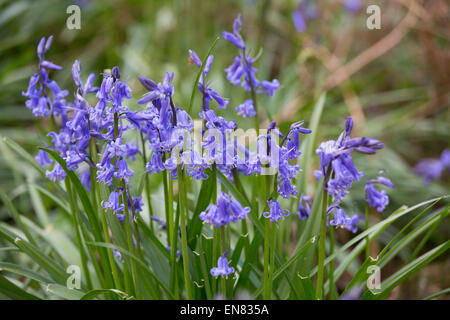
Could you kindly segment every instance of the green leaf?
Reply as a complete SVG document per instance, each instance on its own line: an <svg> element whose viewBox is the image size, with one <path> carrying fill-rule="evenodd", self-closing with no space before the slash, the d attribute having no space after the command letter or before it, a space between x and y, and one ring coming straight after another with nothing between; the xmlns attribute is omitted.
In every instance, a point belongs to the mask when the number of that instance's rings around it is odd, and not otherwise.
<svg viewBox="0 0 450 320"><path fill-rule="evenodd" d="M39 300L41 299L34 295L27 292L10 281L2 275L0 273L0 293L1 293L13 300Z"/></svg>
<svg viewBox="0 0 450 320"><path fill-rule="evenodd" d="M313 237L308 241L301 247L296 250L290 259L289 259L275 271L273 277L273 281L277 280L281 275L281 274L286 273L286 277L289 284L289 277L286 271L289 267L301 257L309 249L311 245L315 243L318 237ZM255 292L254 296L256 297L259 296L262 292L263 291L263 287L262 286Z"/></svg>
<svg viewBox="0 0 450 320"><path fill-rule="evenodd" d="M16 238L14 242L18 248L25 253L48 272L52 278L61 283L65 283L67 275L62 267L57 264L56 265L56 261L50 258L38 248L20 238Z"/></svg>
<svg viewBox="0 0 450 320"><path fill-rule="evenodd" d="M23 232L28 240L32 243L36 245L36 243L28 228L23 222L20 215L16 209L13 204L9 199L5 192L0 188L0 197L9 210L10 213L17 225Z"/></svg>
<svg viewBox="0 0 450 320"><path fill-rule="evenodd" d="M17 274L28 278L37 281L47 284L53 282L53 281L39 273L33 271L28 268L16 264L5 262L0 262L0 271L5 271Z"/></svg>
<svg viewBox="0 0 450 320"><path fill-rule="evenodd" d="M79 300L84 296L83 292L74 289L70 289L65 286L60 285L58 284L52 283L47 286L47 290L48 292L53 294L58 297L68 300Z"/></svg>
<svg viewBox="0 0 450 320"><path fill-rule="evenodd" d="M31 155L20 146L12 140L7 137L3 137L3 142L17 153L27 162L38 171L41 175L46 176L45 171L36 161Z"/></svg>
<svg viewBox="0 0 450 320"><path fill-rule="evenodd" d="M123 300L130 300L131 298L128 294L119 290L115 289L96 289L88 292L81 297L80 300L92 300L103 294L107 294L111 293L116 295Z"/></svg>
<svg viewBox="0 0 450 320"><path fill-rule="evenodd" d="M109 243L87 242L88 245L96 246L101 247L118 250L120 253L125 255L137 262L137 263L145 273L155 280L163 289L169 297L170 299L174 299L174 297L170 290L168 288L159 278L155 276L153 272L150 270L148 265L127 250L123 248Z"/></svg>
<svg viewBox="0 0 450 320"><path fill-rule="evenodd" d="M419 270L428 264L442 254L447 251L450 247L450 239L429 251L413 261L402 268L394 274L381 283L381 293L373 297L376 299L385 299L389 295L392 290L404 281L411 275ZM368 296L374 296L368 292Z"/></svg>
<svg viewBox="0 0 450 320"><path fill-rule="evenodd" d="M440 296L443 295L450 293L450 288L448 288L443 290L442 290L438 292L428 296L423 299L425 300L431 300Z"/></svg>

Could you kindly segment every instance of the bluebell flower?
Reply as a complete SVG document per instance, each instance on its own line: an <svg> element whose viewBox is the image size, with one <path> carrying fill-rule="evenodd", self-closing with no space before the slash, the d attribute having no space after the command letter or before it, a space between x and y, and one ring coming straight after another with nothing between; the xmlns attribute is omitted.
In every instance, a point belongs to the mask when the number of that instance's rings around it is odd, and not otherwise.
<svg viewBox="0 0 450 320"><path fill-rule="evenodd" d="M124 210L124 204L121 204L120 201L119 197L122 192L120 189L118 190L112 191L109 196L108 201L102 201L101 204L102 208L106 209L110 209L116 213L120 212Z"/></svg>
<svg viewBox="0 0 450 320"><path fill-rule="evenodd" d="M126 215L124 214L116 213L116 217L120 223L124 222L126 218Z"/></svg>
<svg viewBox="0 0 450 320"><path fill-rule="evenodd" d="M434 180L439 179L445 170L450 170L450 149L445 149L442 153L439 159L431 158L426 158L417 163L413 170L418 175L422 177L426 185L430 184Z"/></svg>
<svg viewBox="0 0 450 320"><path fill-rule="evenodd" d="M79 164L86 160L87 156L83 154L80 154L78 151L74 150L69 150L63 158L65 161L69 170L74 170L78 168L78 164Z"/></svg>
<svg viewBox="0 0 450 320"><path fill-rule="evenodd" d="M286 155L289 159L293 159L297 158L301 155L300 148L300 134L310 134L312 131L309 129L305 128L302 126L304 122L305 121L298 121L291 125L290 129L287 135L286 136L286 145L287 151Z"/></svg>
<svg viewBox="0 0 450 320"><path fill-rule="evenodd" d="M448 171L450 168L450 149L446 149L441 153L440 160L444 168L446 168Z"/></svg>
<svg viewBox="0 0 450 320"><path fill-rule="evenodd" d="M146 164L146 168L147 172L152 173L159 173L166 169L162 160L162 153L160 152L154 152L152 155L151 160Z"/></svg>
<svg viewBox="0 0 450 320"><path fill-rule="evenodd" d="M419 175L423 177L424 182L427 186L432 181L440 178L442 174L443 170L443 166L440 160L438 159L433 159L429 158L431 159L422 159L414 168L414 172Z"/></svg>
<svg viewBox="0 0 450 320"><path fill-rule="evenodd" d="M47 170L46 171L46 176L52 181L60 181L65 179L66 175L66 173L59 163L55 163L53 168L51 171Z"/></svg>
<svg viewBox="0 0 450 320"><path fill-rule="evenodd" d="M86 190L90 191L91 190L91 186L90 171L89 169L85 169L80 175L80 181L86 189Z"/></svg>
<svg viewBox="0 0 450 320"><path fill-rule="evenodd" d="M119 160L117 165L116 166L116 170L118 170L114 173L114 177L117 179L123 179L127 184L128 182L130 177L133 176L134 172L133 170L129 169L127 163L125 159L120 159L122 160Z"/></svg>
<svg viewBox="0 0 450 320"><path fill-rule="evenodd" d="M332 218L330 222L329 220L329 225L337 227L344 228L352 232L352 233L356 233L357 231L357 224L361 219L362 221L362 217L358 215L355 215L351 217L347 216L345 212L339 205L333 204L327 209L327 212L329 216L333 213L333 220Z"/></svg>
<svg viewBox="0 0 450 320"><path fill-rule="evenodd" d="M264 217L269 218L272 222L276 222L282 218L289 215L289 210L285 209L286 210L283 210L280 203L276 200L272 198L268 200L267 201L269 207L269 211L263 213Z"/></svg>
<svg viewBox="0 0 450 320"><path fill-rule="evenodd" d="M234 273L235 271L234 267L229 267L229 263L226 257L228 251L224 252L222 256L218 258L217 267L215 267L211 268L210 272L212 276L216 277L221 276L227 277L229 275Z"/></svg>
<svg viewBox="0 0 450 320"><path fill-rule="evenodd" d="M115 249L112 249L113 255L117 257L119 257L117 258L121 261L123 261L123 258L121 253L119 253L121 252Z"/></svg>
<svg viewBox="0 0 450 320"><path fill-rule="evenodd" d="M298 209L297 212L297 216L298 214L300 220L307 220L309 217L311 209L311 196L301 195L299 201Z"/></svg>
<svg viewBox="0 0 450 320"><path fill-rule="evenodd" d="M181 251L177 250L176 255L177 258L181 256L182 252L181 254ZM171 247L169 246L165 246L165 247L170 254L171 251Z"/></svg>
<svg viewBox="0 0 450 320"><path fill-rule="evenodd" d="M232 222L236 222L237 221L245 218L250 211L250 207L243 207L238 201L231 199L231 196L223 192L221 192L217 198L217 204L210 204L205 211L200 213L199 218L206 223L212 224L214 227L218 228Z"/></svg>
<svg viewBox="0 0 450 320"><path fill-rule="evenodd" d="M42 167L46 167L52 164L53 162L54 161L50 159L47 153L43 150L39 150L37 155L36 155L35 159Z"/></svg>
<svg viewBox="0 0 450 320"><path fill-rule="evenodd" d="M300 33L304 32L306 29L306 23L307 21L316 19L318 17L319 9L317 5L314 1L310 0L301 0L298 5L296 9L292 12L291 17L295 27L296 31Z"/></svg>
<svg viewBox="0 0 450 320"><path fill-rule="evenodd" d="M255 108L254 107L253 100L249 99L247 99L244 103L236 107L235 109L238 114L243 117L249 118L253 118L256 114Z"/></svg>
<svg viewBox="0 0 450 320"><path fill-rule="evenodd" d="M361 1L362 0L345 0L344 3L344 7L348 12L352 13L356 13L361 9L363 5Z"/></svg>

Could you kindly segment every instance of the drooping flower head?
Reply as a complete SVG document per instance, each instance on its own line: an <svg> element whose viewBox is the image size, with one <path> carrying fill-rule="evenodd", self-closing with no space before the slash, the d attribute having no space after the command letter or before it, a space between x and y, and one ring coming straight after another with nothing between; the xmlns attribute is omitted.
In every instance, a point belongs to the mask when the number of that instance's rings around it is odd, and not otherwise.
<svg viewBox="0 0 450 320"><path fill-rule="evenodd" d="M327 223L332 226L343 228L347 229L353 233L357 233L357 225L359 221L364 219L362 217L356 214L351 217L347 216L344 210L337 204L333 204L327 209L328 221L330 216L334 217Z"/></svg>
<svg viewBox="0 0 450 320"><path fill-rule="evenodd" d="M378 191L375 187L376 184L383 185L390 188L394 188L394 186L390 180L384 177L380 176L376 178L368 180L366 184L366 200L371 207L377 208L377 212L382 212L389 203L389 198L387 195L385 190Z"/></svg>
<svg viewBox="0 0 450 320"><path fill-rule="evenodd" d="M267 201L269 209L269 211L263 213L264 217L269 218L272 222L276 222L280 220L282 218L289 215L289 210L285 209L286 210L283 210L280 203L276 200L272 198Z"/></svg>

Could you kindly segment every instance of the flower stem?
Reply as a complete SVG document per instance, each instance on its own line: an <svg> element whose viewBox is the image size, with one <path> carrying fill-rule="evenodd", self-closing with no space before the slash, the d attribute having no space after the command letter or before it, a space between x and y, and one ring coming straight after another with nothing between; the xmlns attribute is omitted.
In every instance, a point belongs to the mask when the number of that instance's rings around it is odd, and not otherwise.
<svg viewBox="0 0 450 320"><path fill-rule="evenodd" d="M264 268L263 279L264 277L263 286L263 296L264 300L266 300L270 299L269 284L269 253L270 231L270 220L267 218L265 221L264 243Z"/></svg>
<svg viewBox="0 0 450 320"><path fill-rule="evenodd" d="M329 264L329 299L334 299L335 293L334 272L334 267L335 263L333 258ZM333 256L334 250L334 231L332 227L330 227L329 232L330 238L329 236L330 250L329 254ZM330 220L332 219L330 216Z"/></svg>
<svg viewBox="0 0 450 320"><path fill-rule="evenodd" d="M268 290L268 295L269 293L268 299L271 299L271 297L273 281L274 267L275 244L276 236L275 238L276 223L272 222L271 240L270 249L269 271Z"/></svg>
<svg viewBox="0 0 450 320"><path fill-rule="evenodd" d="M369 227L369 207L367 202L366 201L365 212L365 229L366 231ZM368 259L370 255L370 246L369 233L366 237L366 246L365 251L366 259Z"/></svg>
<svg viewBox="0 0 450 320"><path fill-rule="evenodd" d="M186 295L188 300L193 300L192 287L192 282L190 277L189 268L189 261L187 240L186 223L186 212L187 214L186 207L184 202L185 196L184 179L184 175L180 165L177 166L179 189L180 218L182 247L184 279L186 288Z"/></svg>
<svg viewBox="0 0 450 320"><path fill-rule="evenodd" d="M318 261L317 283L316 284L316 292L315 299L322 299L324 272L325 248L326 238L326 231L327 213L328 191L324 190L322 202L322 209L321 224L319 244Z"/></svg>
<svg viewBox="0 0 450 320"><path fill-rule="evenodd" d="M220 229L220 234L221 252L224 253L225 251L225 226L222 226ZM223 275L221 278L221 286L223 298L227 299L226 298L227 296L226 283L226 279Z"/></svg>
<svg viewBox="0 0 450 320"><path fill-rule="evenodd" d="M148 211L149 217L154 215L151 203L150 190L150 185L149 176L146 170L146 165L148 161L146 153L145 142L144 137L142 132L141 131L140 135L142 146L143 158L143 162L145 178L145 184L146 196L148 207ZM149 219L150 229L150 230L154 232L152 219Z"/></svg>

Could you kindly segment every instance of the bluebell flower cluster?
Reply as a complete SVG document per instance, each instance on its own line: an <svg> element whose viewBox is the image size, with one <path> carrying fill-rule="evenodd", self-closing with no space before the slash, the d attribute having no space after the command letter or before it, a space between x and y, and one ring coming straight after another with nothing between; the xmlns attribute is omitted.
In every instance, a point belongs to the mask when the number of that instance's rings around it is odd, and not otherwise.
<svg viewBox="0 0 450 320"><path fill-rule="evenodd" d="M236 86L240 86L247 91L261 94L265 93L269 96L273 96L276 90L278 90L280 85L278 80L274 79L271 81L263 80L261 81L256 78L256 72L259 70L253 66L254 63L257 59L257 57L251 58L247 52L247 46L240 33L242 26L242 16L240 13L237 18L234 20L232 33L225 31L222 33L223 37L237 48L240 52L238 56L236 56L233 62L225 71L227 74L227 80ZM246 108L249 109L249 102L246 102ZM249 116L248 112L243 113Z"/></svg>
<svg viewBox="0 0 450 320"><path fill-rule="evenodd" d="M324 177L324 188L333 198L333 203L329 208L336 208L343 199L348 193L354 181L359 181L363 174L357 170L353 162L352 155L354 151L366 154L375 154L377 150L381 149L385 146L379 141L371 138L349 138L353 127L353 119L348 117L345 124L345 129L341 134L337 140L331 140L321 143L319 147L316 151L316 155L320 156L320 170L316 170L315 175L318 180ZM349 226L348 223L352 218L344 219L345 212L342 210L336 210L334 222L338 224L329 223L332 225L342 225ZM348 222L341 224L336 222ZM356 223L359 220L355 218ZM348 227L349 230L353 228Z"/></svg>
<svg viewBox="0 0 450 320"><path fill-rule="evenodd" d="M296 212L299 217L300 220L307 220L309 217L311 210L311 202L312 198L309 196L305 195L301 195L299 199L299 203L297 212Z"/></svg>
<svg viewBox="0 0 450 320"><path fill-rule="evenodd" d="M81 62L75 61L72 67L72 75L76 88L73 101L66 101L68 93L49 78L49 71L62 69L44 58L52 42L52 37L41 40L38 47L39 71L31 77L28 89L24 94L28 99L26 103L35 116L48 116L55 120L54 130L48 134L50 143L47 147L57 152L65 162L68 170L74 170L87 190L99 183L109 191L106 199L98 199L101 207L107 212L113 212L120 222L125 221L128 207L135 214L143 210L142 196L132 193L130 179L135 175L130 163L140 156L145 159L145 171L150 174L169 173L172 180L178 179L179 169L194 179L207 179L209 170L218 170L233 183L239 174L248 175L263 174L263 170L275 167L276 196L267 200L268 210L262 215L274 223L289 215L289 210L283 209L278 197L287 199L299 196L294 181L300 170L298 159L301 155L301 135L310 134L311 130L304 127L304 121L294 122L283 135L275 122L271 122L265 132L256 137L256 152L241 144L233 134L238 128L236 121L226 119L218 113L230 103L206 81L215 59L211 54L202 62L195 51L189 50L190 61L202 70L197 86L202 96L201 110L199 114L204 126L200 140L201 150L196 149L194 122L189 113L175 103L174 73L166 72L162 81L158 82L149 78L139 77L139 81L147 91L137 103L142 107L138 110L130 110L127 104L133 95L117 66L108 73L103 73L100 86L94 87L95 74L91 74L83 82ZM333 205L328 209L330 217L329 225L343 227L355 233L359 216L348 217L339 205L354 181L358 181L363 175L355 168L351 155L355 151L371 155L384 146L378 140L366 138L350 138L353 122L349 117L344 131L336 141L332 140L321 144L316 152L320 157L320 170L315 173L317 178L324 178L326 190L333 196ZM279 87L279 80L261 81L256 78L257 69L253 65L256 59L249 56L246 44L241 35L242 19L240 14L234 21L233 32L223 32L223 37L239 49L239 54L229 68L225 69L229 82L254 94L266 94L272 97ZM222 191L205 210L199 214L199 219L217 228L246 219L251 209ZM60 181L66 177L66 173L58 162L52 161L47 153L41 150L34 159L45 168L49 180ZM386 202L384 193L372 188L375 183L388 184L380 177L368 182L368 201L378 208L384 208ZM236 271L230 267L225 253L219 258L217 266L211 269L212 276L228 276ZM248 99L236 107L238 115L248 118L257 117L256 101ZM311 210L311 197L300 195L297 214L301 220L307 220ZM134 142L127 142L127 130L137 134L142 138L143 150ZM150 216L151 220L159 223L162 229L166 229L166 222L157 216ZM114 251L115 255L121 260L120 251ZM146 150L150 151L148 159Z"/></svg>
<svg viewBox="0 0 450 320"><path fill-rule="evenodd" d="M63 68L45 59L45 55L50 48L53 40L53 36L49 36L47 40L45 37L41 38L37 48L37 55L39 60L38 71L31 76L27 91L21 94L29 99L25 102L27 109L31 109L34 116L42 117L51 115L56 116L65 116L66 110L65 111L66 102L65 98L68 94L68 90L61 90L56 81L50 79L49 74L50 70L60 70Z"/></svg>
<svg viewBox="0 0 450 320"><path fill-rule="evenodd" d="M282 135L274 121L269 126L268 134L259 136L260 147L264 150L264 145L267 144L272 152L277 156L278 163L277 186L277 191L283 198L287 199L298 194L296 186L291 181L296 177L300 169L300 166L296 164L291 164L291 161L296 160L301 155L300 148L300 134L310 134L311 130L303 127L303 121L299 121L291 125L287 135ZM278 145L272 135L282 138L280 145ZM263 157L263 152L259 152L262 162L268 160ZM268 154L268 159L273 159L274 154Z"/></svg>

